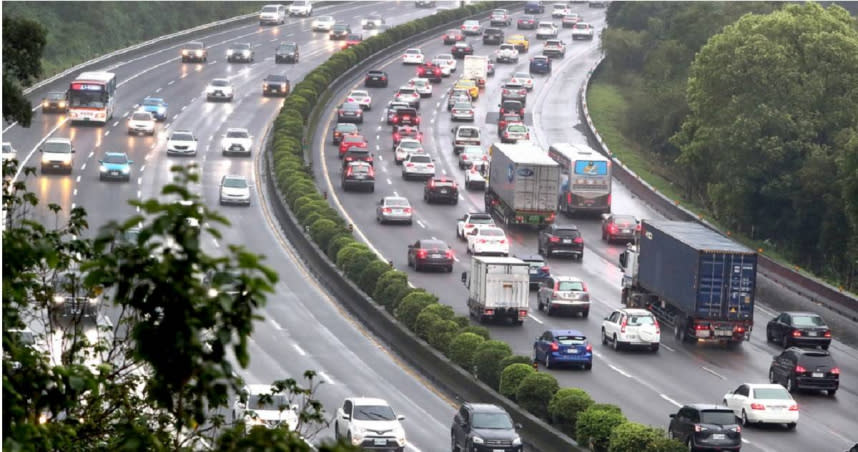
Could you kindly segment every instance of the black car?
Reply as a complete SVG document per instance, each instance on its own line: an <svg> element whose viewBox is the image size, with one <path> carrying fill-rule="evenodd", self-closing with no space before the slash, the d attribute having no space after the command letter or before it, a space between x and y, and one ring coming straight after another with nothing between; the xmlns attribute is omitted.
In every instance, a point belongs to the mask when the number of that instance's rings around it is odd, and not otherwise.
<svg viewBox="0 0 858 452"><path fill-rule="evenodd" d="M797 347L791 347L774 357L769 370L769 382L782 384L788 391L793 392L797 389L825 390L829 396L834 396L839 387L840 370L828 351L815 349L804 349Z"/></svg>
<svg viewBox="0 0 858 452"><path fill-rule="evenodd" d="M361 161L373 166L374 164L374 159L368 148L364 148L356 146L352 146L347 149L343 156L343 169L347 168L351 163Z"/></svg>
<svg viewBox="0 0 858 452"><path fill-rule="evenodd" d="M394 118L396 115L396 111L401 108L414 108L406 102L394 101L389 101L385 111L386 116L388 125L394 124Z"/></svg>
<svg viewBox="0 0 858 452"><path fill-rule="evenodd" d="M344 122L363 123L363 108L356 102L346 102L338 107L338 122Z"/></svg>
<svg viewBox="0 0 858 452"><path fill-rule="evenodd" d="M458 42L451 47L450 52L454 58L459 59L463 59L467 55L473 55L474 51L473 47L467 42Z"/></svg>
<svg viewBox="0 0 858 452"><path fill-rule="evenodd" d="M535 289L538 285L547 280L551 277L550 268L541 255L531 255L527 256L514 256L529 264L530 289Z"/></svg>
<svg viewBox="0 0 858 452"><path fill-rule="evenodd" d="M822 347L825 351L829 348L831 341L831 331L820 315L808 312L783 312L768 322L766 329L766 339L770 342L780 342L785 349L792 345L818 347Z"/></svg>
<svg viewBox="0 0 858 452"><path fill-rule="evenodd" d="M536 29L537 23L536 18L532 15L524 15L519 18L517 22L517 29L521 30L524 29Z"/></svg>
<svg viewBox="0 0 858 452"><path fill-rule="evenodd" d="M416 109L408 106L396 108L391 117L391 124L398 127L399 126L408 125L418 127L420 123L420 117Z"/></svg>
<svg viewBox="0 0 858 452"><path fill-rule="evenodd" d="M207 62L207 50L203 42L193 41L195 42L189 42L182 46L180 52L181 56L181 60L183 63L188 62Z"/></svg>
<svg viewBox="0 0 858 452"><path fill-rule="evenodd" d="M525 14L543 14L545 9L544 5L542 1L530 1L525 4L524 11Z"/></svg>
<svg viewBox="0 0 858 452"><path fill-rule="evenodd" d="M677 413L670 415L670 421L668 429L668 436L677 439L691 450L700 450L739 451L742 445L741 428L733 411L726 406L709 404L689 404L680 408Z"/></svg>
<svg viewBox="0 0 858 452"><path fill-rule="evenodd" d="M249 63L254 61L254 52L250 43L233 43L227 50L227 62L242 62Z"/></svg>
<svg viewBox="0 0 858 452"><path fill-rule="evenodd" d="M388 75L386 72L379 70L370 70L365 77L364 84L365 87L388 87Z"/></svg>
<svg viewBox="0 0 858 452"><path fill-rule="evenodd" d="M431 178L427 180L424 189L424 201L431 203L437 201L442 201L454 204L458 204L458 187L455 181L446 177L441 177L439 178Z"/></svg>
<svg viewBox="0 0 858 452"><path fill-rule="evenodd" d="M334 144L339 144L343 139L344 135L356 133L360 133L358 127L353 123L342 123L338 122L334 128L332 132L332 138Z"/></svg>
<svg viewBox="0 0 858 452"><path fill-rule="evenodd" d="M95 319L98 315L101 302L100 292L83 286L83 276L75 272L64 272L57 275L53 283L54 287L53 301L49 306L49 312L55 320L66 320L77 321L86 318Z"/></svg>
<svg viewBox="0 0 858 452"><path fill-rule="evenodd" d="M344 191L349 191L353 189L363 189L374 193L375 177L373 166L367 163L358 161L349 164L343 171L341 184Z"/></svg>
<svg viewBox="0 0 858 452"><path fill-rule="evenodd" d="M263 81L263 95L267 96L271 95L276 96L286 96L290 93L291 86L290 82L285 75L268 74Z"/></svg>
<svg viewBox="0 0 858 452"><path fill-rule="evenodd" d="M584 245L583 238L577 226L573 225L560 225L554 224L539 232L538 240L538 253L548 258L555 254L561 254L570 255L579 259L583 259L584 249Z"/></svg>
<svg viewBox="0 0 858 452"><path fill-rule="evenodd" d="M45 95L42 101L41 105L43 113L57 112L62 113L66 112L68 107L67 100L67 94L64 92L50 92Z"/></svg>
<svg viewBox="0 0 858 452"><path fill-rule="evenodd" d="M275 52L275 63L298 63L300 58L299 45L295 42L281 42Z"/></svg>
<svg viewBox="0 0 858 452"><path fill-rule="evenodd" d="M486 28L483 34L482 40L483 44L493 44L497 45L501 44L504 40L504 33L502 29L496 28Z"/></svg>
<svg viewBox="0 0 858 452"><path fill-rule="evenodd" d="M521 424L516 424L507 412L497 405L465 402L460 408L454 417L451 429L451 441L453 450L472 452L492 452L496 451L511 452L523 452L522 440L516 430L521 428Z"/></svg>
<svg viewBox="0 0 858 452"><path fill-rule="evenodd" d="M342 40L346 38L351 32L351 27L346 23L342 22L338 22L333 25L329 35L330 40Z"/></svg>
<svg viewBox="0 0 858 452"><path fill-rule="evenodd" d="M422 239L408 245L408 255L407 259L409 267L414 267L415 271L419 271L425 268L433 267L437 268L439 267L451 273L453 269L454 258L452 248L443 241L431 239Z"/></svg>

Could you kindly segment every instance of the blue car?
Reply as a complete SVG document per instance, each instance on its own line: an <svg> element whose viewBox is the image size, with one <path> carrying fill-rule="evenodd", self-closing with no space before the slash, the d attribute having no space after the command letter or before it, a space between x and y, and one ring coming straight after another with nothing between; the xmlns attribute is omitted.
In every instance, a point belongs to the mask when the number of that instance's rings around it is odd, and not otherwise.
<svg viewBox="0 0 858 452"><path fill-rule="evenodd" d="M529 264L530 289L534 289L551 276L549 267L544 258L540 255L530 255L526 256L514 256Z"/></svg>
<svg viewBox="0 0 858 452"><path fill-rule="evenodd" d="M577 330L547 330L541 336L537 337L534 346L534 362L541 363L548 369L561 364L574 364L588 370L592 369L592 346L583 333Z"/></svg>
<svg viewBox="0 0 858 452"><path fill-rule="evenodd" d="M130 181L130 166L134 162L129 159L126 153L122 152L107 152L102 160L99 160L100 166L100 180L119 180Z"/></svg>
<svg viewBox="0 0 858 452"><path fill-rule="evenodd" d="M552 63L550 58L545 56L536 56L530 59L529 73L534 74L550 74L552 69Z"/></svg>
<svg viewBox="0 0 858 452"><path fill-rule="evenodd" d="M167 116L167 109L168 105L162 98L146 97L143 101L141 105L141 109L152 114L157 121L162 121L166 120Z"/></svg>

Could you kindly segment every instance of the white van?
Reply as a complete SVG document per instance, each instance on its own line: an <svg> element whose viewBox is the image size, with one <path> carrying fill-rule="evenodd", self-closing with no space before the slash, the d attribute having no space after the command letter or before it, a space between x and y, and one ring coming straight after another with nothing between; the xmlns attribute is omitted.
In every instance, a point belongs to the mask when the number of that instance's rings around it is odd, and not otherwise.
<svg viewBox="0 0 858 452"><path fill-rule="evenodd" d="M261 10L259 16L259 24L264 25L268 24L275 25L284 24L286 19L287 13L285 5L275 4L265 5Z"/></svg>
<svg viewBox="0 0 858 452"><path fill-rule="evenodd" d="M312 11L313 7L310 0L295 0L289 7L288 12L289 16L304 16L308 17L312 15Z"/></svg>
<svg viewBox="0 0 858 452"><path fill-rule="evenodd" d="M73 163L72 155L75 151L69 138L49 138L39 150L41 154L41 172L44 174L52 171L57 172L63 172L71 174Z"/></svg>

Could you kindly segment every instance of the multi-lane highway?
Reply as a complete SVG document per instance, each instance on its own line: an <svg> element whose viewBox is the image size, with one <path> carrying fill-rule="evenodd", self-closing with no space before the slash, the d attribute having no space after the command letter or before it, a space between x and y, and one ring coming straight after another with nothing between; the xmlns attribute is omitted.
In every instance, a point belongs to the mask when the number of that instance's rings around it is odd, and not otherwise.
<svg viewBox="0 0 858 452"><path fill-rule="evenodd" d="M531 298L531 315L522 327L492 326L492 336L509 342L517 353L531 355L533 339L549 328L574 328L584 331L594 344L595 357L593 371L551 370L563 387L581 387L599 401L619 404L629 419L666 428L669 415L683 402L720 402L723 395L745 382L766 382L771 359L781 349L765 342L764 325L786 304L785 300L759 298L752 341L735 350L709 345L685 345L674 340L670 331L662 331L662 349L657 354L615 351L599 344L600 320L620 305L620 274L616 265L621 246L602 243L598 218L560 218L559 223L576 223L582 231L587 251L582 262L557 259L550 259L551 274L580 276L587 282L593 303L589 319L550 317L536 310L535 294ZM322 189L332 193L331 200L343 211L359 235L403 271L416 286L427 288L460 314L466 314L466 291L458 276L470 267L465 245L455 237L456 219L468 211L483 211L483 192L464 191L464 176L452 151L450 130L453 125L446 110L446 94L457 74L434 86L433 96L420 102L425 149L435 158L437 174L454 178L460 185L459 205L429 205L422 201L423 182L403 181L391 151L391 128L385 124L382 114L395 89L416 75L414 66L403 65L397 53L376 67L389 73L390 87L370 89L374 104L361 128L376 156L376 186L373 194L342 191L339 184L341 163L330 140L330 130L337 118L333 112L323 116L323 123L314 139L314 165ZM745 450L782 451L843 451L856 443L854 407L858 405L858 384L850 376L858 373L858 350L835 340L830 349L842 372L841 387L835 398L813 393L796 394L802 413L796 432L773 427L747 428L744 432ZM599 40L572 42L569 29L560 31L560 36L568 45L566 59L556 60L552 77L536 76L535 88L528 96L526 121L541 146L557 142L587 143L576 107L576 97L587 73L600 56ZM452 245L458 259L453 273L417 273L406 266L407 244L422 238L438 238ZM496 139L495 125L501 85L514 71L527 71L528 59L525 54L518 65L496 64L496 70L476 104L476 123L481 129L484 148ZM389 195L407 196L416 210L413 226L377 225L373 207L381 197ZM619 183L614 185L613 212L633 214L639 218L660 218L657 213L641 203ZM513 255L536 254L535 231L509 230ZM439 37L417 44L430 59L438 53L450 53ZM576 11L600 30L604 25L604 12L578 6ZM492 55L496 46L484 46L478 38L468 38L478 55ZM524 32L531 38L530 56L541 53L542 45L533 32ZM349 89L362 86L362 74L345 87L334 102L341 102ZM506 30L507 35L514 33L513 26Z"/></svg>
<svg viewBox="0 0 858 452"><path fill-rule="evenodd" d="M252 207L219 208L232 225L224 230L223 244L208 237L204 246L217 255L228 244L240 244L267 257L265 263L278 272L281 279L262 313L266 320L257 324L250 343L251 366L240 374L250 383L264 383L288 377L300 378L305 369L317 370L323 383L317 394L331 415L347 396L373 396L387 399L398 413L404 414L410 450L437 451L440 437L445 445L455 407L363 330L308 274L273 222L262 196L258 147L251 159L221 156L220 137L228 127L246 127L258 141L279 110L282 99L261 97L262 80L268 73L285 73L294 84L338 49L339 43L328 39L327 34L310 31L311 19L289 19L284 26L262 27L255 24L239 26L198 38L208 44L209 54L208 64L183 64L178 60L180 44L163 46L110 67L119 77L117 117L104 127L71 126L62 115L36 113L31 128L4 125L4 141L11 141L27 165L38 166L39 156L34 150L48 136L71 137L77 151L72 175L38 175L27 183L44 203L57 203L66 212L75 205L86 209L93 231L108 220L122 220L137 212L127 201L157 197L162 186L170 180L170 165L194 162L201 168L201 183L193 188L210 208L218 208L218 185L224 174L241 174L253 182ZM313 15L329 14L359 30L361 17L374 13L383 14L391 25L401 23L434 12L410 6L392 11L383 3L364 2L317 8ZM125 119L146 96L162 97L169 103L169 115L154 137L128 136ZM99 182L98 159L107 151L126 151L134 162L130 182ZM189 128L200 138L197 157L167 157L164 150L168 131ZM204 87L215 77L228 77L236 88L236 99L230 103L205 102ZM257 57L254 64L230 64L225 61L226 47L233 42L251 42ZM279 41L297 41L301 48L301 64L274 65L273 54ZM36 106L41 92L49 90L65 90L67 86L48 86L30 99ZM49 225L55 221L43 210L36 214ZM332 438L332 430L325 430L318 438Z"/></svg>

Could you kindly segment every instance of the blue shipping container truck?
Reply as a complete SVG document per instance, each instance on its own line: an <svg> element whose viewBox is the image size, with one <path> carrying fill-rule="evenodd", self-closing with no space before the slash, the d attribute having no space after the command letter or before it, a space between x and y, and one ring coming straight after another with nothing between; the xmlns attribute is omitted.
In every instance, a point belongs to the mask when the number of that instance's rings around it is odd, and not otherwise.
<svg viewBox="0 0 858 452"><path fill-rule="evenodd" d="M757 256L755 252L700 224L691 222L643 220L638 244L628 246L620 258L620 267L623 272L622 303L631 307L644 307L654 312L661 321L673 327L676 337L681 340L715 340L734 344L749 339L753 323L754 298L756 278Z"/></svg>

